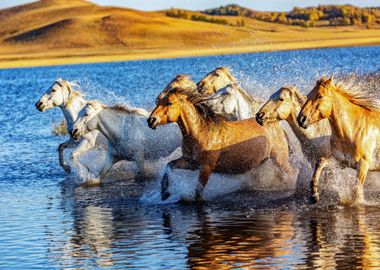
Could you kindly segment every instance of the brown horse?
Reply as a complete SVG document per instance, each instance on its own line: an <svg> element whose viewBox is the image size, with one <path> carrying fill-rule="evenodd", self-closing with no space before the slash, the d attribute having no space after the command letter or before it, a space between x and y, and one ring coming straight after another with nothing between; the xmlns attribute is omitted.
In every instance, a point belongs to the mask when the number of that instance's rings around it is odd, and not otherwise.
<svg viewBox="0 0 380 270"><path fill-rule="evenodd" d="M177 122L181 130L185 143L190 144L189 149L193 149L191 156L184 153L182 157L168 164L169 169L177 168L194 170L200 168L199 182L196 193L197 199L203 199L203 191L208 181L209 176L213 171L218 172L232 174L240 174L257 167L267 159L272 158L279 166L283 170L291 175L292 170L288 161L288 146L286 141L280 140L286 136L278 137L272 136L271 131L257 124L254 118L235 122L227 121L224 117L217 114L202 102L204 98L190 89L175 88L159 101L158 105L153 111L148 119L148 123L151 128L156 128L158 125L173 122ZM168 174L165 173L161 185L161 196L164 201L170 196L168 190Z"/></svg>
<svg viewBox="0 0 380 270"><path fill-rule="evenodd" d="M301 127L306 128L315 123L325 118L329 119L332 130L331 140L330 138L332 156L344 166L348 166L357 170L357 179L355 190L355 202L360 202L364 200L363 187L368 171L380 171L380 103L368 94L359 89L353 89L351 85L343 82L335 84L332 77L328 79L322 77L313 89L308 95L308 99L298 116L298 122ZM318 192L318 182L321 172L328 164L330 160L325 160L327 161L315 170L313 178L314 184L314 192ZM347 90L350 86L352 90Z"/></svg>

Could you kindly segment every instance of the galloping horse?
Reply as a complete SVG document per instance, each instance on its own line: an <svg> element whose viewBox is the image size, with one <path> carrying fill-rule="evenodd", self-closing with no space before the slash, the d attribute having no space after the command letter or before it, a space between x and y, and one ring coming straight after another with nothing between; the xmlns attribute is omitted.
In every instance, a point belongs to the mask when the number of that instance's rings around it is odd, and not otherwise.
<svg viewBox="0 0 380 270"><path fill-rule="evenodd" d="M60 107L66 120L67 128L70 133L73 129L73 126L78 116L78 113L85 107L88 102L79 91L74 90L73 87L79 87L77 84L72 82L61 79L57 79L41 97L36 104L36 108L40 111L43 112L48 109ZM105 138L98 131L94 131L85 135L79 141L75 141L71 138L65 142L59 145L58 149L59 155L59 162L61 166L67 173L71 172L70 166L65 162L63 153L66 148L76 148L72 153L70 157L74 164L77 163L76 159L79 155L96 146L102 144L106 144Z"/></svg>
<svg viewBox="0 0 380 270"><path fill-rule="evenodd" d="M254 117L256 112L260 107L263 101L250 95L239 85L238 81L231 73L229 67L218 67L209 73L197 83L197 90L200 94L209 98L209 99L205 101L214 111L225 116L231 120L242 120Z"/></svg>
<svg viewBox="0 0 380 270"><path fill-rule="evenodd" d="M272 94L270 98L256 114L256 119L259 124L263 125L284 120L289 124L300 143L302 151L307 159L310 161L313 167L317 165L317 167L324 163L326 159L330 154L330 142L331 128L327 119L324 119L306 129L300 127L297 122L297 117L302 107L305 103L307 98L299 92L295 86L286 86L281 88L276 93ZM319 192L313 192L314 200L319 201Z"/></svg>
<svg viewBox="0 0 380 270"><path fill-rule="evenodd" d="M300 126L306 129L311 125L325 118L329 120L332 129L331 140L331 152L334 158L339 161L342 165L348 166L357 170L357 175L355 191L355 202L360 202L364 200L363 187L368 171L380 171L380 105L379 101L372 98L369 94L357 89L347 89L351 86L343 82L335 84L332 77L328 79L322 77L316 84L312 91L308 95L308 99L298 116L298 122ZM330 160L326 160L322 165L316 168L313 178L314 193L318 193L318 182L321 172L328 164Z"/></svg>
<svg viewBox="0 0 380 270"><path fill-rule="evenodd" d="M75 140L87 133L96 130L100 131L109 141L108 154L112 157L109 162L97 176L101 178L112 166L116 162L122 160L135 162L137 166L137 174L144 175L144 165L148 165L153 161L158 161L162 158L168 158L175 150L181 146L181 135L179 129L174 125L170 125L167 130L161 129L157 132L152 131L146 124L149 113L143 109L139 108L131 108L121 105L117 105L112 107L108 107L97 102L89 102L79 114L79 116L75 123L71 134Z"/></svg>
<svg viewBox="0 0 380 270"><path fill-rule="evenodd" d="M203 102L204 97L190 89L176 88L168 93L165 97L160 100L157 106L153 111L148 119L149 126L154 129L159 125L173 122L177 122L181 130L185 142L190 144L193 151L191 156L184 155L180 158L172 161L167 165L169 169L177 168L194 170L200 168L199 182L196 192L196 196L199 200L203 198L203 191L208 181L209 176L213 171L218 172L234 174L240 174L257 167L270 157L286 172L292 175L292 170L288 161L288 146L286 142L276 137L272 137L269 130L257 124L254 119L232 122L217 114ZM167 171L161 181L161 194L162 200L166 200L170 195L168 191L169 181Z"/></svg>

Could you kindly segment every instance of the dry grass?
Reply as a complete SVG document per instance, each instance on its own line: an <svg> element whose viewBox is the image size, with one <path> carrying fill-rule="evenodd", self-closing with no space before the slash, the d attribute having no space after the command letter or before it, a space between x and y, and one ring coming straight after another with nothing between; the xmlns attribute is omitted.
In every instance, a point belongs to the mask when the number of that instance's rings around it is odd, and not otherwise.
<svg viewBox="0 0 380 270"><path fill-rule="evenodd" d="M246 18L244 27L235 27L166 17L164 12L144 12L133 10L98 6L82 0L43 0L38 2L0 11L0 67L12 67L111 61L217 54L278 50L344 46L380 44L380 29L367 29L355 27L345 27L333 28L329 27L304 29L299 27L273 24ZM234 17L222 17L232 23L244 18Z"/></svg>
<svg viewBox="0 0 380 270"><path fill-rule="evenodd" d="M55 136L64 136L68 135L67 124L66 125L66 120L63 120L58 123L53 124L52 129L52 134Z"/></svg>

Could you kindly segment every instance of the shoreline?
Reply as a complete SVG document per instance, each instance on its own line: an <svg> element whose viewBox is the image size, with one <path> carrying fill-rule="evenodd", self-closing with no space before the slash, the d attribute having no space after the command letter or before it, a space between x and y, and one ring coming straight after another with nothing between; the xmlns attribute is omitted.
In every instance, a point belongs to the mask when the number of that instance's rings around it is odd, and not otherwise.
<svg viewBox="0 0 380 270"><path fill-rule="evenodd" d="M262 44L238 46L232 47L206 48L186 48L177 50L169 49L164 49L153 51L138 49L134 52L124 50L118 53L111 54L113 48L109 48L101 52L92 49L88 49L78 53L79 50L72 49L69 53L65 51L59 52L55 52L48 57L39 57L38 54L21 54L7 55L8 60L0 54L0 69L7 69L54 66L65 65L87 64L134 61L145 60L152 60L195 57L200 57L224 55L242 54L246 53L267 52L315 49L332 48L353 47L376 46L380 46L380 40L375 37L370 37L366 38L360 37L361 38L315 40L288 42L266 43Z"/></svg>

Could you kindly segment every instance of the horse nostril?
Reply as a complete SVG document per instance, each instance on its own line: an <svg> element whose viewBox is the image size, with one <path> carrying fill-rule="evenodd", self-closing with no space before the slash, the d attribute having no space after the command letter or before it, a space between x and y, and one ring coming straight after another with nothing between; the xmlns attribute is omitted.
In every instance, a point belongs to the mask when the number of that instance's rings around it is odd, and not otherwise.
<svg viewBox="0 0 380 270"><path fill-rule="evenodd" d="M156 117L152 116L150 116L147 120L149 127L154 128L155 123L157 119Z"/></svg>
<svg viewBox="0 0 380 270"><path fill-rule="evenodd" d="M306 116L302 115L299 115L298 120L299 124L303 125L306 121Z"/></svg>
<svg viewBox="0 0 380 270"><path fill-rule="evenodd" d="M264 117L265 113L264 112L260 112L256 114L256 118L260 120Z"/></svg>

